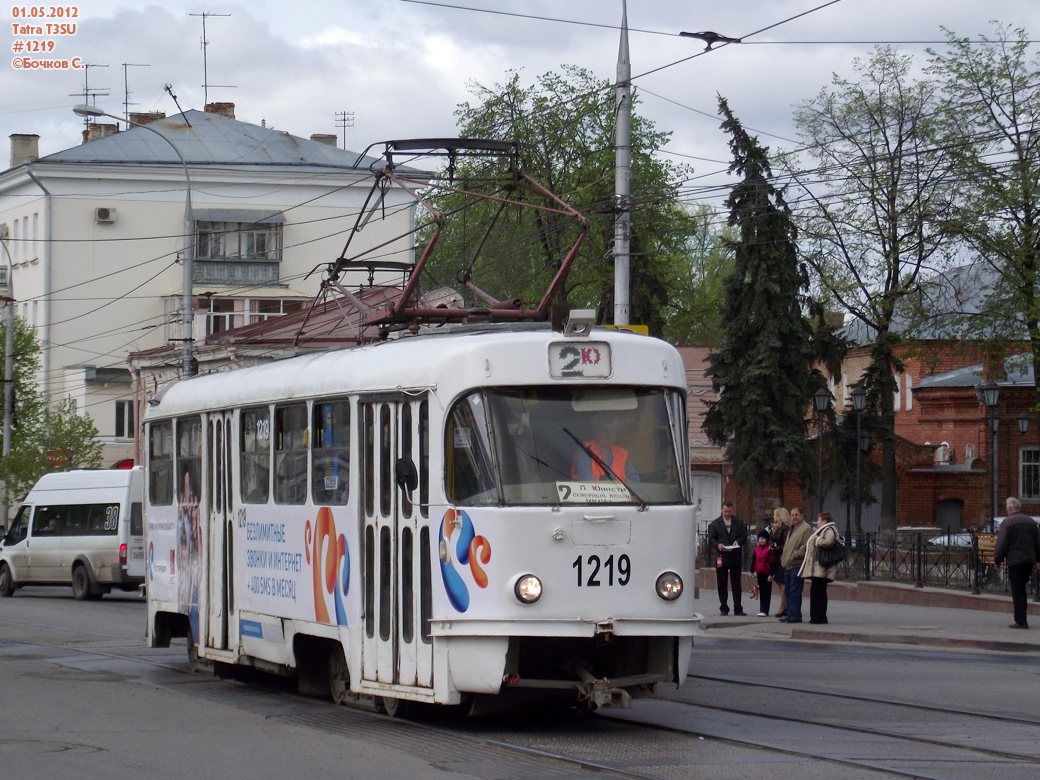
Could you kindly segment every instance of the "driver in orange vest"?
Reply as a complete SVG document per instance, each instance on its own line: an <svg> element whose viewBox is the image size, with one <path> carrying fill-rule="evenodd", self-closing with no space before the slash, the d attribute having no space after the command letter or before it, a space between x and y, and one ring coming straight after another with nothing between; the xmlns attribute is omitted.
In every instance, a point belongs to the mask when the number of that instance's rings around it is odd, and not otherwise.
<svg viewBox="0 0 1040 780"><path fill-rule="evenodd" d="M628 482L639 481L638 474L631 462L628 451L613 443L621 425L616 419L603 418L595 427L595 438L584 444L617 475ZM572 466L572 479L586 481L614 480L614 477L607 472L584 450L579 449L575 456Z"/></svg>

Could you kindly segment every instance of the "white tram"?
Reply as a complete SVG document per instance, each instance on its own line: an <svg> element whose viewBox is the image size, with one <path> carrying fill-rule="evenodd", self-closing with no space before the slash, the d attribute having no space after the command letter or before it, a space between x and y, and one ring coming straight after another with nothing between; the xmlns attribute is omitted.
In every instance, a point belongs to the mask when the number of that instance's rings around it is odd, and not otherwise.
<svg viewBox="0 0 1040 780"><path fill-rule="evenodd" d="M476 710L524 698L566 696L586 706L626 706L631 697L653 695L659 682L682 684L702 618L694 609L695 541L689 477L684 368L677 350L656 339L607 330L564 335L542 325L452 327L347 350L322 353L181 381L151 400L146 418L147 464L146 546L149 643L167 647L172 637L186 636L194 664L241 664L298 676L304 689L323 687L336 699L396 710L401 702L474 703Z"/></svg>

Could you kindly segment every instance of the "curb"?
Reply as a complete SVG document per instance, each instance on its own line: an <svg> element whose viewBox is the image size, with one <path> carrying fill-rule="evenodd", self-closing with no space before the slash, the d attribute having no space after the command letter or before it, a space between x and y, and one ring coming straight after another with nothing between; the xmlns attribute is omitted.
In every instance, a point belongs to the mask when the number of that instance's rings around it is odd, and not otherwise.
<svg viewBox="0 0 1040 780"><path fill-rule="evenodd" d="M839 580L831 583L828 588L828 599L835 601L853 601L865 603L884 603L911 606L931 607L1011 613L1011 595L973 595L969 592L931 587L918 588L911 584L871 580L852 582ZM697 571L696 582L697 590L710 594L716 589L714 570L702 568ZM1029 601L1026 614L1040 619L1040 603ZM743 573L744 592L749 592L753 582L749 574ZM809 583L805 582L805 598L808 598Z"/></svg>
<svg viewBox="0 0 1040 780"><path fill-rule="evenodd" d="M884 634L875 634L851 632L828 631L813 629L793 628L790 639L817 641L915 645L913 646L968 649L1020 653L1040 653L1040 647L1034 644L1006 641L928 636Z"/></svg>

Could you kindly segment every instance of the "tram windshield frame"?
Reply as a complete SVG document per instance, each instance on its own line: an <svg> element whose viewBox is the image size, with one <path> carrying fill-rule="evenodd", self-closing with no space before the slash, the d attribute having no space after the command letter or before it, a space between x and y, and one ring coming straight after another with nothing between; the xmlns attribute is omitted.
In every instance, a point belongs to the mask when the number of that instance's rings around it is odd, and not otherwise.
<svg viewBox="0 0 1040 780"><path fill-rule="evenodd" d="M681 448L686 442L685 396L680 390L658 387L598 387L554 385L550 386L485 388L471 392L456 401L448 416L445 431L445 483L447 500L458 505L513 506L557 506L603 504L672 505L689 503L687 455Z"/></svg>

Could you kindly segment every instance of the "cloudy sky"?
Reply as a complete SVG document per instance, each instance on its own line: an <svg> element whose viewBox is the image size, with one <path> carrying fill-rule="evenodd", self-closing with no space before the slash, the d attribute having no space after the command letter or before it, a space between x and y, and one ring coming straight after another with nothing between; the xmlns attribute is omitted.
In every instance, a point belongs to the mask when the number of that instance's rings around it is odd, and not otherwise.
<svg viewBox="0 0 1040 780"><path fill-rule="evenodd" d="M202 13L221 14L207 19L208 83L210 101L234 101L239 120L270 125L304 137L317 132L338 133L336 112L354 112L353 127L346 131L346 147L359 151L373 142L389 139L456 135L454 109L468 97L467 82L503 82L509 69L520 69L526 81L563 64L577 64L606 79L615 75L621 0L444 0L440 2L408 0L256 0L246 5L165 0L164 5L133 6L124 0L82 0L74 36L35 39L54 42L53 53L33 57L78 57L95 67L88 69L90 90L108 93L92 100L106 112L124 114L124 62L132 110L177 111L162 85L170 83L183 108L203 108ZM923 65L928 45L941 48L943 26L964 37L992 33L991 20L1022 27L1040 40L1040 3L1032 0L820 0L628 0L633 80L642 97L641 111L674 135L668 149L706 177L725 167L728 154L716 114L716 93L726 96L736 114L771 147L793 146L792 107L818 93L834 72L850 76L852 59L869 52L873 43L890 41ZM38 133L43 155L77 144L81 122L70 112L84 90L84 71L17 70L9 63L0 68L0 124L4 133ZM704 50L702 43L676 35L680 31L713 31L746 41L682 61ZM10 10L5 13L11 49L28 38L12 33Z"/></svg>

